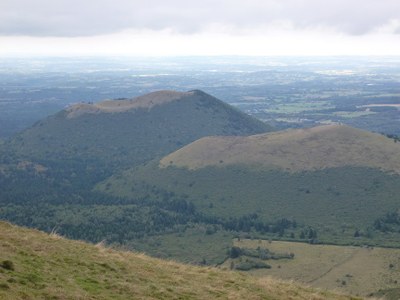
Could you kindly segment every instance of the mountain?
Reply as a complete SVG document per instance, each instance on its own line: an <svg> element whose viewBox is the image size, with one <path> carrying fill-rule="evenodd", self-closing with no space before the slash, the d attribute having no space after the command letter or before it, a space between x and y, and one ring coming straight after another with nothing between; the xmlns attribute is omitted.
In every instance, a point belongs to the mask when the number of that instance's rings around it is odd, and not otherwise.
<svg viewBox="0 0 400 300"><path fill-rule="evenodd" d="M0 218L22 225L38 228L49 232L56 228L61 233L71 238L88 240L94 242L105 240L109 243L126 244L151 236L173 234L193 221L190 204L187 208L175 203L143 202L135 197L128 199L92 190L95 185L112 175L118 176L123 170L143 164L155 159L160 159L165 155L191 142L208 135L248 135L269 131L271 127L249 116L213 97L203 92L197 90L186 92L161 91L131 99L109 100L94 104L82 103L71 106L58 113L39 122L0 145ZM192 250L189 257L183 255L182 260L199 262L206 258L208 264L216 264L226 258L226 250L222 248L212 251L199 247L197 252ZM163 251L164 247L153 247L151 242L139 243L152 249L161 249L157 256L167 257L171 254ZM232 243L227 235L223 239L226 245Z"/></svg>
<svg viewBox="0 0 400 300"><path fill-rule="evenodd" d="M399 247L398 243L400 224L399 204L400 186L400 144L385 136L341 125L328 125L308 129L292 130L242 137L205 137L145 166L132 169L111 177L96 187L98 191L125 198L139 198L144 202L152 199L175 201L183 199L194 206L199 215L224 229L251 233L266 238L270 237L283 239L341 244L364 244L394 246Z"/></svg>
<svg viewBox="0 0 400 300"><path fill-rule="evenodd" d="M113 250L100 245L93 245L65 239L54 233L50 235L34 230L17 227L5 222L0 222L0 299L7 299L194 299L207 299L212 298L231 299L358 299L325 291L320 291L291 282L281 281L269 278L259 279L248 275L211 268L192 266L151 258L141 254Z"/></svg>
<svg viewBox="0 0 400 300"><path fill-rule="evenodd" d="M69 107L58 113L43 120L12 138L8 143L7 147L20 157L30 160L50 161L71 160L78 160L88 165L105 165L109 168L115 169L138 165L149 160L165 155L193 141L205 136L216 135L248 135L270 131L271 127L258 120L199 90L189 92L159 91L132 99L109 100L94 104L81 103Z"/></svg>

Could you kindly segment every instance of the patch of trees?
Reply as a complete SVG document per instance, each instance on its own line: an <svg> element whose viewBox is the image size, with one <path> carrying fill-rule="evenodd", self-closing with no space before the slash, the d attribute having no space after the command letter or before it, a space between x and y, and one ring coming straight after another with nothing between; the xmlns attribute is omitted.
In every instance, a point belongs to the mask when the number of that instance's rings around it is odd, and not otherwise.
<svg viewBox="0 0 400 300"><path fill-rule="evenodd" d="M309 227L302 229L300 232L300 239L307 240L312 244L318 243L317 236L317 230L311 227Z"/></svg>
<svg viewBox="0 0 400 300"><path fill-rule="evenodd" d="M256 247L258 248L242 248L234 246L230 248L228 252L228 256L233 259L236 258L243 256L258 258L262 260L267 260L274 259L272 260L287 259L293 259L294 257L294 253L275 253L266 248Z"/></svg>
<svg viewBox="0 0 400 300"><path fill-rule="evenodd" d="M375 220L374 225L373 224L374 229L383 232L394 232L399 231L400 233L400 216L399 212L389 212L385 215Z"/></svg>
<svg viewBox="0 0 400 300"><path fill-rule="evenodd" d="M296 221L283 218L274 222L265 222L261 221L256 213L248 215L244 216L238 218L232 217L222 223L223 228L227 230L234 231L249 232L253 230L260 233L272 233L277 234L282 237L286 229L295 228L298 226Z"/></svg>
<svg viewBox="0 0 400 300"><path fill-rule="evenodd" d="M48 202L30 203L9 203L0 207L0 218L5 219L17 224L36 228L49 232L55 229L60 234L73 239L81 239L93 242L105 240L109 243L116 243L123 244L128 241L154 235L177 232L195 224L205 224L207 229L205 233L209 235L219 230L226 230L234 232L253 231L261 233L277 234L286 228L294 227L295 222L284 219L273 222L263 222L254 214L228 219L206 215L197 211L194 204L184 199L174 199L163 201L136 201L132 200L133 204L115 204L119 199L108 198L104 195L92 192L76 196L81 203L64 204ZM97 201L102 203L93 204Z"/></svg>
<svg viewBox="0 0 400 300"><path fill-rule="evenodd" d="M258 247L254 249L255 248L243 248L234 246L229 249L227 254L231 260L231 264L230 268L243 271L247 271L252 269L267 268L271 268L271 266L264 262L267 260L292 259L294 258L294 253L275 253L268 250L270 249Z"/></svg>
<svg viewBox="0 0 400 300"><path fill-rule="evenodd" d="M262 268L266 269L270 269L272 267L271 266L264 262L257 259L247 258L240 260L237 262L232 262L231 267L231 269L233 269L241 271L248 271L254 269L262 269Z"/></svg>

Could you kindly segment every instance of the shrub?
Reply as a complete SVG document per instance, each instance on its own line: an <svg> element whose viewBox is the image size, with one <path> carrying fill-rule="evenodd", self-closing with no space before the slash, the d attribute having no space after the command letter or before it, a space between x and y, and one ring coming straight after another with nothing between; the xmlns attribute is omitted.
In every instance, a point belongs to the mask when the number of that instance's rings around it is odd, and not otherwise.
<svg viewBox="0 0 400 300"><path fill-rule="evenodd" d="M14 270L15 270L14 264L13 262L9 260L6 260L2 262L0 266L5 269L13 271Z"/></svg>
<svg viewBox="0 0 400 300"><path fill-rule="evenodd" d="M231 247L231 249L229 251L229 257L231 258L235 258L239 257L242 253L242 250L238 247Z"/></svg>
<svg viewBox="0 0 400 300"><path fill-rule="evenodd" d="M261 261L253 260L246 260L246 261L238 263L233 267L237 270L244 271L248 271L252 269L257 269L264 268L268 269L272 267L271 266Z"/></svg>

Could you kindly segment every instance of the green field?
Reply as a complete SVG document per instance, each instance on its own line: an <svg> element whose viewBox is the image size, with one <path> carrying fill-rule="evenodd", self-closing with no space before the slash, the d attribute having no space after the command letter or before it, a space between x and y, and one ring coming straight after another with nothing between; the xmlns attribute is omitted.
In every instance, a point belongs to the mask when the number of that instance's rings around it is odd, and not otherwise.
<svg viewBox="0 0 400 300"><path fill-rule="evenodd" d="M320 110L331 109L335 107L334 105L327 101L318 101L315 100L307 102L302 102L286 103L284 104L282 103L264 110L268 113L291 114L298 113L309 111L316 111Z"/></svg>

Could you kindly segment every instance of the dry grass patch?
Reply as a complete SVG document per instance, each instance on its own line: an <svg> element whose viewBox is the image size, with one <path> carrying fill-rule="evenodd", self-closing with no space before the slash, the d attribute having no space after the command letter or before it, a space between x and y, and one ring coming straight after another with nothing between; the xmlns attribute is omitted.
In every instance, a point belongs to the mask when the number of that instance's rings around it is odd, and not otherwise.
<svg viewBox="0 0 400 300"><path fill-rule="evenodd" d="M67 118L74 118L87 113L93 114L104 113L113 113L122 112L130 110L142 108L146 109L150 109L155 106L178 100L186 96L193 95L193 92L181 92L165 90L166 91L159 91L136 97L132 99L116 100L106 100L98 103L92 104L88 104L84 103L76 104L66 109L67 113Z"/></svg>
<svg viewBox="0 0 400 300"><path fill-rule="evenodd" d="M288 260L269 260L268 262L273 268L267 269L250 271L250 273L261 278L265 276L272 276L288 280L292 279L315 287L355 294L366 296L375 293L379 290L386 290L398 287L400 280L400 249L394 249L374 247L359 247L324 245L312 245L303 243L274 241L271 243L267 241L246 240L242 239L241 241L235 240L234 245L239 247L252 248L263 247L275 252L290 252L295 254L294 259Z"/></svg>

